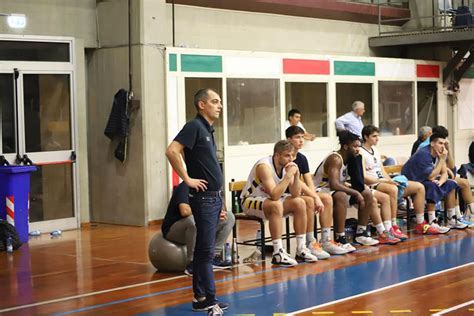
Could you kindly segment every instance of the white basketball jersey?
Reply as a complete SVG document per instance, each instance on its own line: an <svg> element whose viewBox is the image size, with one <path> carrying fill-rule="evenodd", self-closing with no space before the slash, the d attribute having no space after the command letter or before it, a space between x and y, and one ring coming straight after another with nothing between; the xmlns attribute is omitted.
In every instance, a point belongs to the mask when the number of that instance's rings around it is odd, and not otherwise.
<svg viewBox="0 0 474 316"><path fill-rule="evenodd" d="M364 165L366 174L372 177L379 179L383 178L382 166L382 162L381 157L378 151L375 147L372 147L372 151L366 149L365 147L361 146L361 148L360 152L362 156L364 161Z"/></svg>
<svg viewBox="0 0 474 316"><path fill-rule="evenodd" d="M278 176L273 163L273 156L267 156L257 161L257 162L252 168L248 178L247 182L242 191L241 195L241 199L243 200L248 197L270 197L268 193L266 192L262 184L260 179L258 179L256 174L256 170L259 165L265 164L269 166L272 171L272 177L276 184L280 183L284 177L286 173L284 167L282 170L282 174L281 178Z"/></svg>
<svg viewBox="0 0 474 316"><path fill-rule="evenodd" d="M313 177L313 182L316 188L329 188L329 183L328 174L325 172L324 167L327 160L331 155L335 155L339 157L341 159L342 165L341 169L340 170L340 182L343 183L347 180L348 177L347 172L347 165L345 165L342 156L337 152L332 152L322 161L316 170L316 171Z"/></svg>

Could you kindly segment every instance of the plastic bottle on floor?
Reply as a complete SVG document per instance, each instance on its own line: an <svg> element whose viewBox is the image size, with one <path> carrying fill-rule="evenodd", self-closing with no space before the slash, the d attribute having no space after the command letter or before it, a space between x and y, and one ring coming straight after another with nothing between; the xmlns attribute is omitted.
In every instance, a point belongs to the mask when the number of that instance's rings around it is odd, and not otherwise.
<svg viewBox="0 0 474 316"><path fill-rule="evenodd" d="M12 253L13 251L13 240L11 236L8 236L6 242L6 249L7 253Z"/></svg>

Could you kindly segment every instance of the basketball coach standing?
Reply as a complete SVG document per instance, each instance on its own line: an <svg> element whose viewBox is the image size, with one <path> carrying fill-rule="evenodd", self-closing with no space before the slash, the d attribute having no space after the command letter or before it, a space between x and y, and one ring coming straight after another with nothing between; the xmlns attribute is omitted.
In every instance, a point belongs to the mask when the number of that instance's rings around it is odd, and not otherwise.
<svg viewBox="0 0 474 316"><path fill-rule="evenodd" d="M194 119L186 123L182 129L167 148L166 155L173 168L190 188L189 198L195 221L197 232L193 265L193 288L194 296L192 307L194 311L208 311L212 315L221 315L223 310L228 308L229 304L217 301L212 264L214 253L216 230L223 201L223 195L222 191L223 177L217 158L213 124L219 117L223 108L220 97L214 90L207 88L197 91L194 97L194 104L198 113ZM181 160L182 155L186 166L186 170Z"/></svg>

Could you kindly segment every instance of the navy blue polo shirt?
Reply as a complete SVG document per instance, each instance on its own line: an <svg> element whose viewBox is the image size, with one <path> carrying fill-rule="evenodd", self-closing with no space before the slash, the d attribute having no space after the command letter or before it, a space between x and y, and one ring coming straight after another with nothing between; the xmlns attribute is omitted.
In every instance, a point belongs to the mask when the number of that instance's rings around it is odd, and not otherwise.
<svg viewBox="0 0 474 316"><path fill-rule="evenodd" d="M309 167L308 161L306 157L302 154L299 151L296 156L296 159L293 161L298 167L301 175L303 175L310 172Z"/></svg>
<svg viewBox="0 0 474 316"><path fill-rule="evenodd" d="M294 161L293 159L293 162L297 165L301 175L303 175L307 173L309 173L309 165L306 157L302 154L298 152ZM285 192L288 193L290 193L289 187L288 187Z"/></svg>
<svg viewBox="0 0 474 316"><path fill-rule="evenodd" d="M189 187L182 181L174 190L168 206L166 214L161 227L162 233L165 238L166 238L171 226L176 222L183 218L179 211L179 204L184 203L189 204L189 199L188 195L189 193Z"/></svg>
<svg viewBox="0 0 474 316"><path fill-rule="evenodd" d="M214 139L214 129L205 118L198 114L195 119L188 122L173 140L184 146L184 156L188 175L192 178L199 179L203 179L208 182L207 187L207 191L216 191L221 190L223 182L223 176L217 159L216 146Z"/></svg>

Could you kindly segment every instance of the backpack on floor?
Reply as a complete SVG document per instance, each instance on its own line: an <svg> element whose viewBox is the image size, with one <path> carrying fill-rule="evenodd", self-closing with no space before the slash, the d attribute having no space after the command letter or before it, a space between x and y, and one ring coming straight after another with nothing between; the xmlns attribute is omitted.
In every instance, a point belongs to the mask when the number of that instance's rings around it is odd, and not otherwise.
<svg viewBox="0 0 474 316"><path fill-rule="evenodd" d="M5 220L0 220L0 251L5 251L6 249L7 238L10 237L12 238L12 243L14 251L15 250L22 246L22 242L20 241L19 236L14 226L10 224Z"/></svg>

